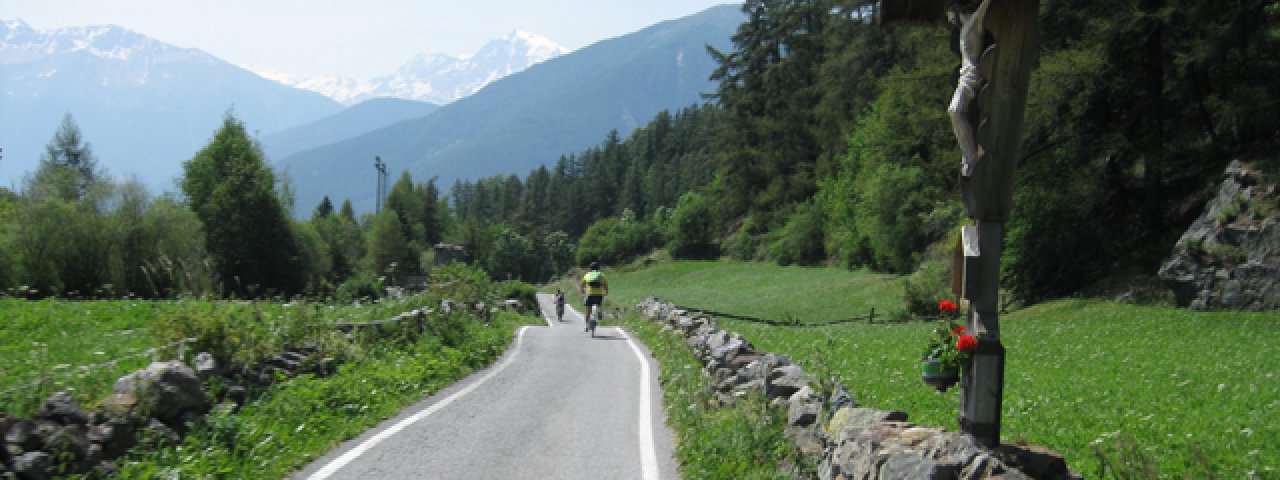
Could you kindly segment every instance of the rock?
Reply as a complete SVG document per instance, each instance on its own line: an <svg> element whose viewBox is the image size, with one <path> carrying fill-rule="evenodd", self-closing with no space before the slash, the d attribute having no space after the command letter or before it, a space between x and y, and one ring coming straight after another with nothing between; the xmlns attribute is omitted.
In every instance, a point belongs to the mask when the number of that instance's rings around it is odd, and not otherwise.
<svg viewBox="0 0 1280 480"><path fill-rule="evenodd" d="M107 397L100 403L98 408L109 416L119 418L127 418L133 415L133 412L138 403L137 398L131 393L113 393Z"/></svg>
<svg viewBox="0 0 1280 480"><path fill-rule="evenodd" d="M851 394L843 384L838 382L834 382L835 386L827 402L830 409L833 412L845 407L856 407L857 405L854 401Z"/></svg>
<svg viewBox="0 0 1280 480"><path fill-rule="evenodd" d="M86 428L82 425L63 425L52 432L46 437L44 450L51 454L53 462L58 466L57 471L76 474L87 472L92 466L90 459L90 442L86 435Z"/></svg>
<svg viewBox="0 0 1280 480"><path fill-rule="evenodd" d="M1240 310L1280 310L1280 272L1280 220L1273 211L1255 205L1262 204L1275 196L1276 184L1259 185L1257 175L1241 162L1233 161L1226 171L1216 196L1209 201L1204 211L1180 237L1170 257L1160 268L1158 274L1172 290L1179 304L1201 310L1225 309Z"/></svg>
<svg viewBox="0 0 1280 480"><path fill-rule="evenodd" d="M203 382L219 375L220 373L216 360L210 352L200 352L195 356L194 363L194 369L199 379Z"/></svg>
<svg viewBox="0 0 1280 480"><path fill-rule="evenodd" d="M140 400L139 407L153 417L168 422L174 422L185 412L190 410L202 413L207 412L211 405L194 371L179 361L153 363L143 370L135 372L120 378L114 386L114 393L129 393Z"/></svg>
<svg viewBox="0 0 1280 480"><path fill-rule="evenodd" d="M25 451L31 451L38 450L43 447L43 439L37 433L37 424L31 420L19 419L10 424L8 428L4 433L4 444L14 445Z"/></svg>
<svg viewBox="0 0 1280 480"><path fill-rule="evenodd" d="M136 430L131 423L123 419L111 419L105 423L91 427L85 436L92 442L101 446L102 454L107 458L118 458L138 443Z"/></svg>
<svg viewBox="0 0 1280 480"><path fill-rule="evenodd" d="M803 427L815 424L822 414L822 399L810 386L806 385L789 397L788 404L787 425L794 427Z"/></svg>
<svg viewBox="0 0 1280 480"><path fill-rule="evenodd" d="M852 407L847 407L836 411L827 427L828 434L839 442L858 435L864 430L875 426L883 422L895 421L900 422L908 420L906 412L880 410L868 408Z"/></svg>
<svg viewBox="0 0 1280 480"><path fill-rule="evenodd" d="M766 377L765 386L765 392L767 396L772 398L785 397L789 397L810 383L811 379L809 375L800 367L796 365L783 365L769 371Z"/></svg>
<svg viewBox="0 0 1280 480"><path fill-rule="evenodd" d="M730 363L728 368L735 370L740 370L761 359L764 355L757 352L755 353L749 353L736 355Z"/></svg>
<svg viewBox="0 0 1280 480"><path fill-rule="evenodd" d="M44 480L52 478L50 474L53 464L51 455L47 453L38 451L31 451L23 454L13 459L12 470L17 474L18 478L26 480Z"/></svg>
<svg viewBox="0 0 1280 480"><path fill-rule="evenodd" d="M1034 478L1057 478L1067 476L1069 472L1064 457L1058 452L1039 446L1001 445L999 449L1000 454L1011 459L1010 463L1016 466L1024 473Z"/></svg>
<svg viewBox="0 0 1280 480"><path fill-rule="evenodd" d="M89 416L79 405L75 398L70 393L58 392L49 396L37 411L35 418L47 420L65 424L87 425L89 421Z"/></svg>
<svg viewBox="0 0 1280 480"><path fill-rule="evenodd" d="M817 455L823 453L826 446L820 426L815 425L800 427L787 427L784 434L800 452L811 455Z"/></svg>
<svg viewBox="0 0 1280 480"><path fill-rule="evenodd" d="M890 456L879 470L879 478L896 479L947 480L956 478L962 466L954 462L940 461L908 454L898 454Z"/></svg>
<svg viewBox="0 0 1280 480"><path fill-rule="evenodd" d="M139 438L149 440L165 446L175 446L181 443L181 436L174 430L164 423L152 417L139 433Z"/></svg>

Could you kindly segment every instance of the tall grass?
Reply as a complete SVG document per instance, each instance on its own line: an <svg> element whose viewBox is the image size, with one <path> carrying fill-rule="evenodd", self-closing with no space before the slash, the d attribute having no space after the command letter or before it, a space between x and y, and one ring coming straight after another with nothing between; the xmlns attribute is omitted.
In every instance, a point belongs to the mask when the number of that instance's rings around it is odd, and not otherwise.
<svg viewBox="0 0 1280 480"><path fill-rule="evenodd" d="M1142 477L1146 472L1162 478L1274 478L1280 476L1280 421L1280 378L1280 313L1195 312L1176 308L1138 306L1088 300L1060 300L1003 315L1002 340L1007 350L1002 439L1007 442L1023 440L1064 452L1070 466L1089 477ZM721 327L742 333L760 349L786 354L820 377L841 379L861 405L907 411L915 422L955 429L959 402L957 389L940 395L920 382L919 357L931 323L851 324L814 328L775 327L724 319ZM791 269L763 265L678 263L644 271L614 273L609 279L617 301L632 303L651 293L683 303L706 305L734 313L766 317L782 312L835 312L850 303L867 304L877 301L853 294L792 296L768 302L759 301L777 290L822 292L831 290L831 276L864 274L803 268L812 275L794 274ZM892 287L882 286L861 288L860 292L886 291ZM886 283L892 278L874 275L866 281Z"/></svg>

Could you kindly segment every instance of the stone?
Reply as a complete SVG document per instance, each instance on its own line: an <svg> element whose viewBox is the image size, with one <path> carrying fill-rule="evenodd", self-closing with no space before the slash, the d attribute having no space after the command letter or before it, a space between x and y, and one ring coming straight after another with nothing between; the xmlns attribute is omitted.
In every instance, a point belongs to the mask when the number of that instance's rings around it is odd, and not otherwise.
<svg viewBox="0 0 1280 480"><path fill-rule="evenodd" d="M802 427L816 424L822 413L822 402L820 397L815 394L809 386L805 386L790 397L788 403L787 424L790 426L797 426Z"/></svg>
<svg viewBox="0 0 1280 480"><path fill-rule="evenodd" d="M181 436L174 430L164 423L155 418L151 418L146 425L139 432L139 439L148 439L159 444L167 446L175 446L181 443Z"/></svg>
<svg viewBox="0 0 1280 480"><path fill-rule="evenodd" d="M1226 171L1216 196L1207 203L1203 212L1180 237L1171 255L1160 268L1158 274L1174 293L1178 304L1200 310L1226 309L1259 311L1280 309L1280 297L1275 294L1280 287L1280 221L1273 211L1257 211L1254 206L1259 198L1273 196L1277 185L1259 185L1249 167L1237 160Z"/></svg>
<svg viewBox="0 0 1280 480"><path fill-rule="evenodd" d="M750 353L748 354L742 354L736 355L730 363L729 368L733 370L741 370L753 363L761 359L764 355L757 353Z"/></svg>
<svg viewBox="0 0 1280 480"><path fill-rule="evenodd" d="M175 421L186 411L191 410L201 413L207 412L211 405L194 371L180 361L154 362L146 368L120 378L112 390L116 393L129 393L139 399L139 408L154 418L170 422Z"/></svg>
<svg viewBox="0 0 1280 480"><path fill-rule="evenodd" d="M961 466L955 463L940 461L909 454L898 454L888 457L880 469L878 478L895 479L948 480L956 478Z"/></svg>
<svg viewBox="0 0 1280 480"><path fill-rule="evenodd" d="M90 428L85 436L93 443L101 446L102 454L107 458L116 458L121 456L138 443L136 430L130 422L122 419L112 419L100 425L96 425Z"/></svg>
<svg viewBox="0 0 1280 480"><path fill-rule="evenodd" d="M31 451L23 454L13 459L11 467L18 477L25 480L44 480L52 478L50 474L53 464L52 457L49 453L38 451Z"/></svg>
<svg viewBox="0 0 1280 480"><path fill-rule="evenodd" d="M34 418L54 421L59 423L85 425L89 423L89 416L79 405L74 396L66 392L58 392L49 396L41 405Z"/></svg>
<svg viewBox="0 0 1280 480"><path fill-rule="evenodd" d="M847 407L836 411L828 425L827 430L832 437L840 441L857 436L864 430L875 426L883 422L895 421L900 422L907 420L907 413L898 411L887 411L875 409L858 407Z"/></svg>
<svg viewBox="0 0 1280 480"><path fill-rule="evenodd" d="M1034 478L1053 478L1065 476L1069 473L1065 459L1060 453L1044 447L1028 445L1000 445L999 450L1000 454L1011 459L1011 463L1024 473Z"/></svg>
<svg viewBox="0 0 1280 480"><path fill-rule="evenodd" d="M786 437L790 439L793 445L801 452L805 454L814 455L822 454L826 446L820 427L815 425L800 427L787 427L784 433Z"/></svg>
<svg viewBox="0 0 1280 480"><path fill-rule="evenodd" d="M208 352L201 352L196 355L193 363L193 367L199 379L203 382L219 375L220 373L216 360L212 354Z"/></svg>
<svg viewBox="0 0 1280 480"><path fill-rule="evenodd" d="M765 391L766 395L772 398L781 397L789 397L810 383L811 379L809 375L800 367L796 365L784 365L773 369L768 372L765 383Z"/></svg>
<svg viewBox="0 0 1280 480"><path fill-rule="evenodd" d="M98 408L107 414L108 416L120 418L127 418L133 415L133 411L138 404L137 398L131 393L113 393L100 402Z"/></svg>
<svg viewBox="0 0 1280 480"><path fill-rule="evenodd" d="M833 412L845 407L855 407L858 405L854 401L851 394L843 384L837 381L827 402L830 409Z"/></svg>
<svg viewBox="0 0 1280 480"><path fill-rule="evenodd" d="M12 422L9 427L4 433L4 443L17 446L26 451L31 451L38 450L43 447L43 439L37 433L37 424L33 421L19 418L16 422Z"/></svg>
<svg viewBox="0 0 1280 480"><path fill-rule="evenodd" d="M86 428L82 425L65 425L55 430L46 437L44 450L51 454L54 462L59 466L58 470L68 473L85 473L93 464L88 462L89 458L90 442L86 435Z"/></svg>

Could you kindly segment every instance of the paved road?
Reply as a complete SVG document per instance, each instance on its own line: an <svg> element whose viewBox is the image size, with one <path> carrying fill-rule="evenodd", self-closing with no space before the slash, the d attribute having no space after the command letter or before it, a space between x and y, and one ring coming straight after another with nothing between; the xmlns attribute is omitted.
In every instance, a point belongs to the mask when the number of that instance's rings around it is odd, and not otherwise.
<svg viewBox="0 0 1280 480"><path fill-rule="evenodd" d="M644 347L616 327L599 327L593 340L583 330L582 314L569 307L562 322L556 321L549 295L539 295L540 306L548 325L523 328L507 354L488 369L476 373L416 405L311 464L292 477L296 479L610 479L677 479L670 432L663 423L661 396L657 381L658 366Z"/></svg>

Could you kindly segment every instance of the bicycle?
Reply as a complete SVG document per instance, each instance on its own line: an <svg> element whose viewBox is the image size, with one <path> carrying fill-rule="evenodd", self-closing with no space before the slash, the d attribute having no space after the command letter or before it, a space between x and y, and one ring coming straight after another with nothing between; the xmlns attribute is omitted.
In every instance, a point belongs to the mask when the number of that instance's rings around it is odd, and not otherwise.
<svg viewBox="0 0 1280 480"><path fill-rule="evenodd" d="M602 317L602 305L597 305L592 310L590 317L587 321L587 328L593 339L595 336L596 328Z"/></svg>

